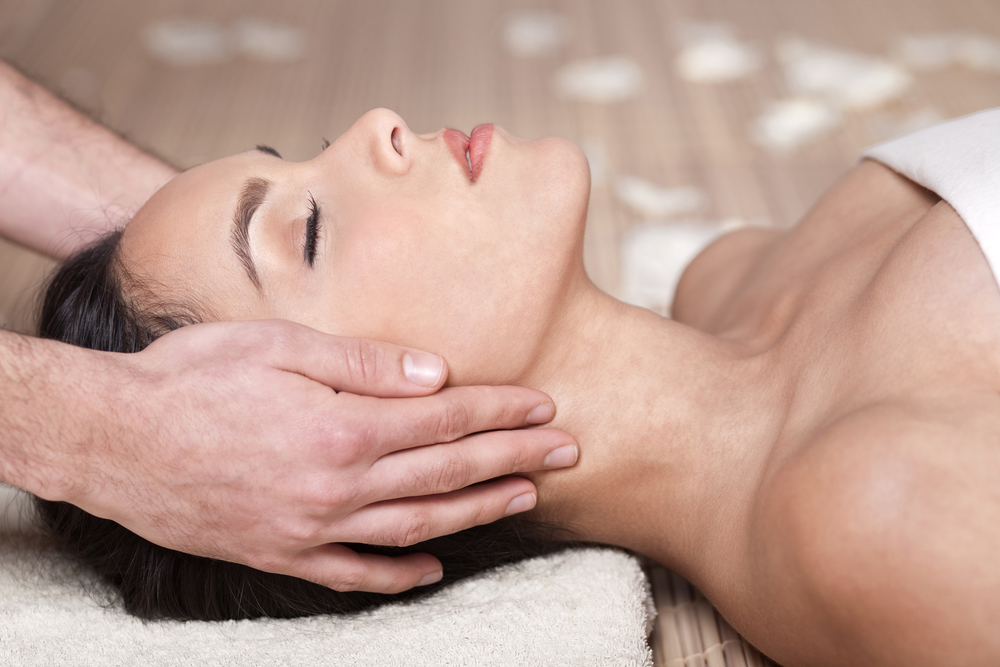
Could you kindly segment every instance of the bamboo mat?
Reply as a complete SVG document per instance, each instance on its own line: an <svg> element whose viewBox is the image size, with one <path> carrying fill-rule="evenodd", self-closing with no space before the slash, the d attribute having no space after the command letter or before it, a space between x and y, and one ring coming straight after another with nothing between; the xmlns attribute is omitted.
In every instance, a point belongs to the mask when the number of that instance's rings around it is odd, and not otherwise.
<svg viewBox="0 0 1000 667"><path fill-rule="evenodd" d="M1000 104L1000 73L970 60L908 68L910 84L903 92L862 108L849 108L818 138L784 151L755 144L752 128L771 103L794 94L776 49L790 34L820 45L881 58L892 56L902 36L969 31L1000 38L1000 4L994 0L441 0L287 0L281 3L249 0L0 0L0 57L8 59L139 144L184 167L267 143L291 160L309 158L368 109L382 105L398 112L416 132L451 126L467 131L480 122L493 121L526 138L557 134L581 144L591 159L594 179L584 258L594 282L617 297L625 294L623 240L637 227L683 221L707 225L731 222L786 227L794 223L825 188L856 160L859 149L928 119L953 117ZM652 642L660 665L767 665L679 578L656 569L652 575L661 616ZM149 28L177 17L199 19L227 31L247 16L292 28L299 54L267 59L244 50L207 64L171 65L149 49ZM687 25L718 21L761 58L758 70L716 84L693 81L677 65ZM37 287L50 264L18 247L0 243L0 325L29 332ZM574 61L611 56L623 58L642 75L631 92L612 102L580 101L559 93L556 81ZM532 55L510 45L510 19L540 9L556 17L555 44ZM680 188L694 188L701 201L674 215L623 197L621 186L626 175L654 187L653 205Z"/></svg>
<svg viewBox="0 0 1000 667"><path fill-rule="evenodd" d="M658 613L650 640L654 656L654 664L658 667L776 667L775 663L760 653L734 630L704 596L679 575L654 564L648 570Z"/></svg>

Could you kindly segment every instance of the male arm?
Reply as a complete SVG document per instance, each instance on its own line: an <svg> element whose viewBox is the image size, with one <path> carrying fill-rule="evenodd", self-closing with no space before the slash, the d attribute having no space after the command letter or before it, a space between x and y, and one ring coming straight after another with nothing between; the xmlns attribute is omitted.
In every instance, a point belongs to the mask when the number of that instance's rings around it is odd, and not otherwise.
<svg viewBox="0 0 1000 667"><path fill-rule="evenodd" d="M530 481L516 476L476 485L494 477L568 464L565 451L544 463L550 451L566 446L575 451L572 438L552 429L506 430L549 421L554 410L546 395L522 388L442 388L448 368L440 357L366 341L340 339L286 322L198 324L167 335L138 355L102 353L0 331L0 479L47 499L69 501L96 515L111 518L159 545L300 577L340 589L396 592L435 579L442 565L426 553L397 558L355 554L337 542L405 545L532 508L536 492ZM64 258L115 224L115 210L137 209L175 171L76 112L8 66L0 62L0 233L50 255Z"/></svg>
<svg viewBox="0 0 1000 667"><path fill-rule="evenodd" d="M122 223L160 187L177 173L174 168L157 159L75 110L0 60L0 234L51 257L64 259L114 226Z"/></svg>
<svg viewBox="0 0 1000 667"><path fill-rule="evenodd" d="M547 395L516 387L463 387L440 390L448 375L443 358L385 344L337 338L285 321L201 324L174 331L136 355L104 353L0 331L0 479L50 500L69 501L95 515L114 520L159 545L303 578L341 590L396 592L439 578L441 563L425 553L397 558L357 554L337 543L349 542L404 546L530 509L537 499L534 485L520 476L476 484L502 475L567 465L566 450L547 460L553 450L576 446L571 437L554 429L506 430L550 421L554 411Z"/></svg>

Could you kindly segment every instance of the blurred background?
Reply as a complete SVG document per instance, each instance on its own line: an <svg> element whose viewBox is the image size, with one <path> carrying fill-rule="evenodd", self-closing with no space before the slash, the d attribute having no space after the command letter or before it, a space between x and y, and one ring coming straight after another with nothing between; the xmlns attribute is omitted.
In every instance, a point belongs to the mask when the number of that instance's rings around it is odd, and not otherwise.
<svg viewBox="0 0 1000 667"><path fill-rule="evenodd" d="M718 232L744 225L789 226L796 221L827 186L852 165L862 147L937 121L1000 105L1000 1L991 0L287 0L280 3L251 0L0 0L0 55L141 146L184 168L265 142L291 160L313 157L324 137L335 138L368 109L383 106L397 111L416 132L451 126L465 131L490 120L525 138L556 134L577 142L590 157L594 182L584 260L595 283L619 297L666 314L680 266ZM30 331L33 295L49 264L5 245L0 248L0 325Z"/></svg>
<svg viewBox="0 0 1000 667"><path fill-rule="evenodd" d="M371 107L393 108L418 132L451 126L467 132L481 122L494 122L525 138L557 134L579 143L591 161L593 184L584 260L595 283L619 297L667 314L678 272L697 249L725 230L747 225L788 227L852 164L863 147L941 120L1000 105L1000 0L283 0L0 0L0 56L140 145L183 168L267 143L291 160L310 158ZM30 332L35 294L51 263L16 246L0 243L0 326ZM660 576L659 596L686 605L682 584Z"/></svg>
<svg viewBox="0 0 1000 667"><path fill-rule="evenodd" d="M381 105L397 111L416 132L451 126L467 132L478 123L492 121L525 138L556 134L578 142L590 157L594 182L584 260L595 283L619 297L666 314L680 266L720 231L744 225L791 226L868 145L940 120L1000 105L1000 1L991 0L288 0L278 3L255 0L0 0L0 55L130 139L183 168L266 143L290 159L306 159L318 152L323 137L335 138L367 110ZM49 264L6 244L0 247L0 325L30 331L34 293Z"/></svg>

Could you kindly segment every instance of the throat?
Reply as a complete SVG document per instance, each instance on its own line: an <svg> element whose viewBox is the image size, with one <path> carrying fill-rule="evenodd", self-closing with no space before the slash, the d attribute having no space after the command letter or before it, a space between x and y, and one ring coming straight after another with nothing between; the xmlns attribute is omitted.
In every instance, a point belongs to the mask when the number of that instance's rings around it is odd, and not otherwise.
<svg viewBox="0 0 1000 667"><path fill-rule="evenodd" d="M570 529L579 539L617 545L643 553L690 577L702 554L711 548L710 536L738 529L743 508L780 427L774 413L761 362L735 343L717 338L642 309L623 304L596 290L579 297L552 333L540 360L519 383L546 391L554 400L558 411L552 425L578 438L580 459L574 468L531 474L539 490L539 503L533 518L560 523Z"/></svg>

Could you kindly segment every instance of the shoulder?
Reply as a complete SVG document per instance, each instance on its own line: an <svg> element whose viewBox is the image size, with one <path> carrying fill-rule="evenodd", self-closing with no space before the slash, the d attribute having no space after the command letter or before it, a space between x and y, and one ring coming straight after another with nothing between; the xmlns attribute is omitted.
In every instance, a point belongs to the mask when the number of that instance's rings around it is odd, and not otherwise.
<svg viewBox="0 0 1000 667"><path fill-rule="evenodd" d="M755 507L754 522L768 534L797 569L821 580L812 583L833 591L873 584L871 567L890 568L880 574L888 583L892 568L923 568L936 559L959 558L959 552L937 553L941 550L976 541L984 551L964 553L954 566L984 565L975 559L1000 550L1000 394L970 393L943 398L912 399L875 403L831 422L801 444L766 476ZM1000 585L1000 568L993 564L993 576Z"/></svg>
<svg viewBox="0 0 1000 667"><path fill-rule="evenodd" d="M691 263L681 278L674 301L673 319L712 333L735 326L743 320L773 322L820 280L834 279L844 297L850 294L844 279L857 280L858 273L832 274L860 261L882 260L887 245L937 202L936 196L879 163L864 159L833 184L797 224L787 230L750 228L725 235L707 248Z"/></svg>
<svg viewBox="0 0 1000 667"><path fill-rule="evenodd" d="M788 501L789 491L803 501L815 502L874 521L896 517L921 505L937 491L951 489L953 501L969 492L971 480L978 480L986 486L1000 488L996 481L1000 472L1000 394L978 391L966 393L882 401L865 406L829 422L804 441L772 471L765 494L780 503ZM994 494L1000 512L1000 493Z"/></svg>
<svg viewBox="0 0 1000 667"><path fill-rule="evenodd" d="M932 624L933 630L903 642L914 656L938 656L928 664L943 664L945 654L976 645L997 653L1000 647L992 621L1000 612L1000 567L995 559L1000 543L1000 394L978 393L943 400L891 401L871 405L829 423L772 472L759 494L751 524L747 566L756 599L784 601L777 606L802 623L803 633L832 624L851 635L870 638L872 645L855 647L870 656L888 650L885 637L903 637L933 616L948 622ZM890 656L882 655L874 663L885 665Z"/></svg>

